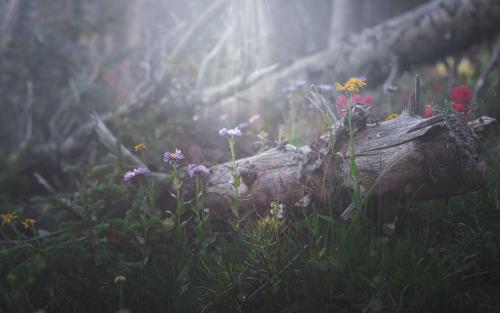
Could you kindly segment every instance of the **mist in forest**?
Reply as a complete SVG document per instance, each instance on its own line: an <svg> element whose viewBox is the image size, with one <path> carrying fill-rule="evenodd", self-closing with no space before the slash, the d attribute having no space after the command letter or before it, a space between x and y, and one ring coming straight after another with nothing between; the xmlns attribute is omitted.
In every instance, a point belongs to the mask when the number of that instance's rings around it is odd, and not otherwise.
<svg viewBox="0 0 500 313"><path fill-rule="evenodd" d="M500 312L500 133L497 121L500 115L500 2L496 0L183 0L54 0L48 1L0 0L0 313L33 312L207 312Z"/></svg>

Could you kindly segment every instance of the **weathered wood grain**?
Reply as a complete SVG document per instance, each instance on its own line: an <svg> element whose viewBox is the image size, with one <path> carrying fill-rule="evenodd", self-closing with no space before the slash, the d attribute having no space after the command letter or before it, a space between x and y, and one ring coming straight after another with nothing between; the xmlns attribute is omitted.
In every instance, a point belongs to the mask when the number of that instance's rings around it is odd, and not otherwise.
<svg viewBox="0 0 500 313"><path fill-rule="evenodd" d="M425 119L413 114L404 113L396 119L358 128L353 137L356 163L360 171L357 178L363 197L368 196L370 206L380 208L402 203L409 200L415 201L445 198L475 190L484 185L487 168L481 153L482 149L480 134L493 125L495 120L484 116L467 124L459 115L437 116ZM317 142L310 146L296 147L289 145L284 149L275 148L254 156L236 161L243 182L237 191L242 210L255 210L260 213L268 212L271 201L277 201L284 204L292 211L297 202L307 195L316 201L329 203L336 213L342 213L349 203L352 186L349 151L347 138L337 138L335 149L331 149L333 136L340 136L331 132L322 136ZM210 174L205 181L206 195L204 199L205 206L218 212L230 212L231 198L237 193L232 185L230 162L210 168Z"/></svg>

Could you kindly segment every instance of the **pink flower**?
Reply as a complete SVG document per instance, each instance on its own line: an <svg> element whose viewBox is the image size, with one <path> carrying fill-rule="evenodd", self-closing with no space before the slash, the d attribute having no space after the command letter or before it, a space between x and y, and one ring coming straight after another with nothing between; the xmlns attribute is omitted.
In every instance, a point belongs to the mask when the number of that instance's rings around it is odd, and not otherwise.
<svg viewBox="0 0 500 313"><path fill-rule="evenodd" d="M373 107L372 107L374 99L373 95L369 93L367 93L367 94L363 96L359 94L354 95L352 99L353 104L354 103L359 103L366 107L367 109L371 111L375 111ZM337 98L336 105L338 114L341 119L344 118L346 112L348 107L348 100L346 96L344 95L339 95Z"/></svg>
<svg viewBox="0 0 500 313"><path fill-rule="evenodd" d="M472 94L472 90L469 86L461 85L463 86L458 86L453 88L451 91L451 98L453 102L453 108L454 108L456 112L462 113L467 120L470 108L469 107Z"/></svg>
<svg viewBox="0 0 500 313"><path fill-rule="evenodd" d="M464 109L465 111L465 105L462 103L454 103L453 106L454 110L459 113L464 113L465 116L465 114Z"/></svg>
<svg viewBox="0 0 500 313"><path fill-rule="evenodd" d="M364 96L363 103L366 105L370 107L372 106L374 101L374 96L370 93L368 93Z"/></svg>
<svg viewBox="0 0 500 313"><path fill-rule="evenodd" d="M368 93L363 97L359 94L354 95L353 99L353 103L360 103L364 105L368 108L370 108L373 104L373 102L374 98L372 94Z"/></svg>
<svg viewBox="0 0 500 313"><path fill-rule="evenodd" d="M348 100L346 96L344 95L339 95L337 98L336 102L337 112L340 118L342 119L345 117L345 113L348 107Z"/></svg>
<svg viewBox="0 0 500 313"><path fill-rule="evenodd" d="M451 98L454 103L461 103L465 105L468 105L471 99L472 91L470 87L462 85L463 86L458 86L453 88L451 91Z"/></svg>
<svg viewBox="0 0 500 313"><path fill-rule="evenodd" d="M424 110L423 117L426 118L432 117L434 115L433 110L431 105L427 104L424 106Z"/></svg>

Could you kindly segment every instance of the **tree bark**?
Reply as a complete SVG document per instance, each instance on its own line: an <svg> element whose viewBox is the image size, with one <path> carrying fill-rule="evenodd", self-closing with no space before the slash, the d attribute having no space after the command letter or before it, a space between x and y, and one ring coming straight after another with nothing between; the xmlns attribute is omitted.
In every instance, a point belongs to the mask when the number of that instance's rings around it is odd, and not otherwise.
<svg viewBox="0 0 500 313"><path fill-rule="evenodd" d="M425 120L413 113L403 113L396 119L372 125L364 125L363 120L358 124L353 138L356 162L360 174L354 179L360 188L362 198L366 198L368 207L384 209L411 200L416 201L444 198L476 190L485 184L486 165L481 155L481 134L494 123L494 119L483 117L467 124L460 116L436 116ZM231 163L226 163L212 167L204 183L206 194L203 201L205 206L220 213L231 213L231 198L237 195L241 206L241 216L253 208L260 214L268 213L270 203L274 201L281 203L291 210L299 206L307 206L309 200L327 203L334 210L334 214L341 214L350 203L353 185L347 136L338 126L310 146L296 147L289 145L282 148L275 148L254 156L238 160L237 164L242 183L237 191L231 184Z"/></svg>
<svg viewBox="0 0 500 313"><path fill-rule="evenodd" d="M277 90L294 80L303 79L316 83L342 81L351 76L364 76L371 87L384 81L396 56L401 72L412 66L432 61L446 56L453 52L462 50L500 32L500 0L436 0L354 35L344 37L327 50L299 59L292 64L271 75L239 93L234 97L224 99L221 104L232 105L242 98L252 103L269 103Z"/></svg>

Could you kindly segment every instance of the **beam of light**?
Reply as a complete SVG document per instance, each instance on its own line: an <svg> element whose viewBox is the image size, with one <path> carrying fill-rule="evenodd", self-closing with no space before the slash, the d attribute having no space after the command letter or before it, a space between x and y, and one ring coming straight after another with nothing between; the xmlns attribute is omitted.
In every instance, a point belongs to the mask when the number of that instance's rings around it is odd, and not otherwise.
<svg viewBox="0 0 500 313"><path fill-rule="evenodd" d="M272 52L271 41L271 22L267 0L254 0L250 1L242 0L233 0L228 10L223 26L218 32L220 41L215 44L213 49L204 55L212 60L204 71L203 76L207 76L202 83L199 74L197 86L212 86L221 84L235 77L248 75L258 69L271 65L271 56ZM221 43L222 47L216 45ZM215 57L209 53L215 54L216 51Z"/></svg>

